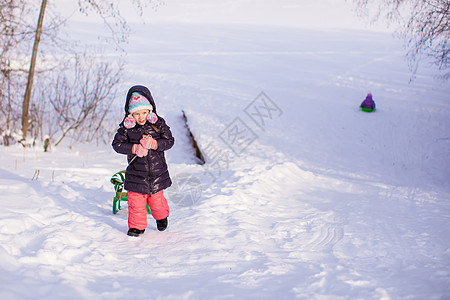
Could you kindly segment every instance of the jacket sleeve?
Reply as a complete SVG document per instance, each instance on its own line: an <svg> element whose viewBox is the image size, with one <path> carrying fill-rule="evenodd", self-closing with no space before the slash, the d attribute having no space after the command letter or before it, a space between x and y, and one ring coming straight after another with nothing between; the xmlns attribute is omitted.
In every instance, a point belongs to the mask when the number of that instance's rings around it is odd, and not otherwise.
<svg viewBox="0 0 450 300"><path fill-rule="evenodd" d="M160 132L160 137L157 139L158 147L155 151L165 151L171 149L174 144L174 138L172 135L170 128L166 123L164 119L160 118L162 125L161 123Z"/></svg>
<svg viewBox="0 0 450 300"><path fill-rule="evenodd" d="M128 142L127 131L122 125L118 130L114 137L112 144L113 149L118 153L122 154L131 155L132 155L132 151L133 143Z"/></svg>

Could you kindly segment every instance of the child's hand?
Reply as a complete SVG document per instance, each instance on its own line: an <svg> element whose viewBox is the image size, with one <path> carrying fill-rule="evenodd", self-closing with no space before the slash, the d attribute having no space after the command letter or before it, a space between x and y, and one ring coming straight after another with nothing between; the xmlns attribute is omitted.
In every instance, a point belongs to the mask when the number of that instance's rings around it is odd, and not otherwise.
<svg viewBox="0 0 450 300"><path fill-rule="evenodd" d="M146 149L149 149L156 150L158 147L157 141L155 140L150 136L145 136L144 134L144 136L140 141L140 145Z"/></svg>
<svg viewBox="0 0 450 300"><path fill-rule="evenodd" d="M143 146L139 144L135 144L132 149L132 153L137 155L138 157L142 157L147 156L148 152L148 149L144 148Z"/></svg>

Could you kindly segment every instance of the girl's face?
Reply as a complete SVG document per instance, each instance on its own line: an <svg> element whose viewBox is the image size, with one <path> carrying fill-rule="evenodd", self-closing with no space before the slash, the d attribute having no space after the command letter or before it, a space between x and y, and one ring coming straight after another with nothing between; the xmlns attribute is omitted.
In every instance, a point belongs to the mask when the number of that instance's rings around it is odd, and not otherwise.
<svg viewBox="0 0 450 300"><path fill-rule="evenodd" d="M147 117L150 112L148 109L142 109L144 110L140 110L132 114L133 117L139 125L144 125L146 123L147 119Z"/></svg>

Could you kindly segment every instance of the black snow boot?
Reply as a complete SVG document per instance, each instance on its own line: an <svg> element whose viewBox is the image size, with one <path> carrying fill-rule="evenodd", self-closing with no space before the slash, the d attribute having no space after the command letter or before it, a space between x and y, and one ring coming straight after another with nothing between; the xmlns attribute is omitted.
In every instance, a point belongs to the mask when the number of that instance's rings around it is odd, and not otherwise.
<svg viewBox="0 0 450 300"><path fill-rule="evenodd" d="M145 232L145 228L144 230L140 230L135 228L130 228L127 234L129 236L134 236L136 237Z"/></svg>
<svg viewBox="0 0 450 300"><path fill-rule="evenodd" d="M167 227L168 225L168 221L167 217L164 219L160 220L156 220L157 225L157 229L160 231L164 231Z"/></svg>

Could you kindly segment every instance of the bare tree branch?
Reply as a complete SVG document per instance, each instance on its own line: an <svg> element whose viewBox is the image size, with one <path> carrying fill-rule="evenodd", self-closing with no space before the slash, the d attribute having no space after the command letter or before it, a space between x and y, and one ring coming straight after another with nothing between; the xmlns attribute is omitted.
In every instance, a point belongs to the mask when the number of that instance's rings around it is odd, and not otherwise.
<svg viewBox="0 0 450 300"><path fill-rule="evenodd" d="M81 139L88 141L92 141L100 130L108 113L116 92L116 87L120 80L122 71L122 65L113 68L110 63L102 62L92 63L93 59L87 55L82 56L77 55L74 62L74 66L66 72L63 72L58 75L56 92L49 99L55 113L60 133L60 135L55 144L55 147L72 132L72 139L78 141Z"/></svg>
<svg viewBox="0 0 450 300"><path fill-rule="evenodd" d="M353 0L354 3L360 16L368 16L375 11L375 13L371 19L373 21L381 19L387 21L391 24L395 23L400 26L396 31L399 36L405 41L405 45L407 49L407 56L413 73L417 70L419 63L423 57L427 57L440 70L444 72L443 78L447 79L450 78L450 66L449 57L450 47L449 43L450 35L450 0L380 0L374 3L367 0Z"/></svg>

